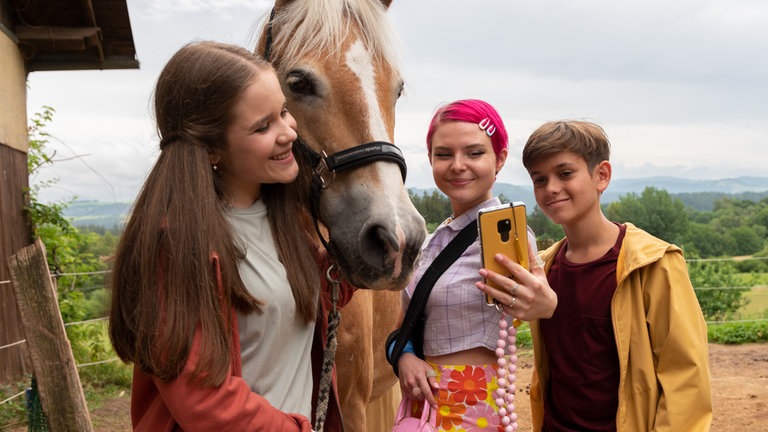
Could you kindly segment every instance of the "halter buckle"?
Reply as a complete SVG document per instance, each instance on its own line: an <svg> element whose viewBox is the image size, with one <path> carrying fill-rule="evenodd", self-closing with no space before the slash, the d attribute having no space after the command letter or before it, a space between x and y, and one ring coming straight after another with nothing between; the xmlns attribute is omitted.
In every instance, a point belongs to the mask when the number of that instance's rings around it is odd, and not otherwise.
<svg viewBox="0 0 768 432"><path fill-rule="evenodd" d="M320 184L321 189L326 189L330 187L333 183L335 179L336 171L331 169L328 164L327 160L328 156L326 152L322 150L319 161L314 169L315 178L317 178ZM326 176L330 174L330 178L326 180Z"/></svg>

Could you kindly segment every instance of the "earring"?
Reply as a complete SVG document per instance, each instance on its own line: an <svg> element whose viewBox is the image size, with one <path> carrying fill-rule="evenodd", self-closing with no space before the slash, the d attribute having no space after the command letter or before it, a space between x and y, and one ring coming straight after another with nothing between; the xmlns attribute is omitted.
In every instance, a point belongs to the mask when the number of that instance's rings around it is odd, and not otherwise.
<svg viewBox="0 0 768 432"><path fill-rule="evenodd" d="M217 171L218 169L218 168L217 164L213 164L212 167L213 171Z"/></svg>

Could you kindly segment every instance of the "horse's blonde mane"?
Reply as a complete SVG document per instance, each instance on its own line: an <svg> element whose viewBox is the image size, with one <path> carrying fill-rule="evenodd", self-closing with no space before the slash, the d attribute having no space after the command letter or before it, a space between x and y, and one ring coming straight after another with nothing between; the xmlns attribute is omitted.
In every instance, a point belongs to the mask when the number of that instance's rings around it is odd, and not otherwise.
<svg viewBox="0 0 768 432"><path fill-rule="evenodd" d="M395 68L399 67L396 47L398 40L385 14L386 10L378 0L313 0L311 1L293 1L277 12L273 20L273 52L275 58L296 59L308 55L316 56L332 54L337 55L342 43L349 31L349 22L356 21L362 41L372 55L381 58Z"/></svg>

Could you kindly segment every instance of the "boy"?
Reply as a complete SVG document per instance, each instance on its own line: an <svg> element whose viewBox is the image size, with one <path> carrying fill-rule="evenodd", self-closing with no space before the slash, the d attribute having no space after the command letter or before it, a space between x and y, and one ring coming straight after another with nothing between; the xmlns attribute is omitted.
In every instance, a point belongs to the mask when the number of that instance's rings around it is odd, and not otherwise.
<svg viewBox="0 0 768 432"><path fill-rule="evenodd" d="M629 223L620 224L607 220L600 207L600 196L610 183L612 170L609 160L610 144L604 130L596 124L578 121L547 122L532 133L523 150L523 163L532 179L536 201L544 214L563 228L566 237L540 254L549 283L558 295L558 305L552 318L531 321L535 363L530 393L534 431L709 431L712 416L706 325L687 272L682 250L655 237Z"/></svg>

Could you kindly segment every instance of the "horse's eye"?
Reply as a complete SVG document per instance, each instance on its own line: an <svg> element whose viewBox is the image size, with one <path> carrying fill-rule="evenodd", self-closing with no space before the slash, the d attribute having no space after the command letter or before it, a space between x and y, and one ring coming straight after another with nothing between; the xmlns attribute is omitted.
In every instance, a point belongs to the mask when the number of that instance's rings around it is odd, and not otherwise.
<svg viewBox="0 0 768 432"><path fill-rule="evenodd" d="M297 96L311 96L316 94L316 90L314 84L308 75L308 74L303 71L294 71L287 74L286 83L290 91Z"/></svg>
<svg viewBox="0 0 768 432"><path fill-rule="evenodd" d="M398 88L397 95L397 99L399 99L402 95L404 92L405 86L403 81L401 81Z"/></svg>

